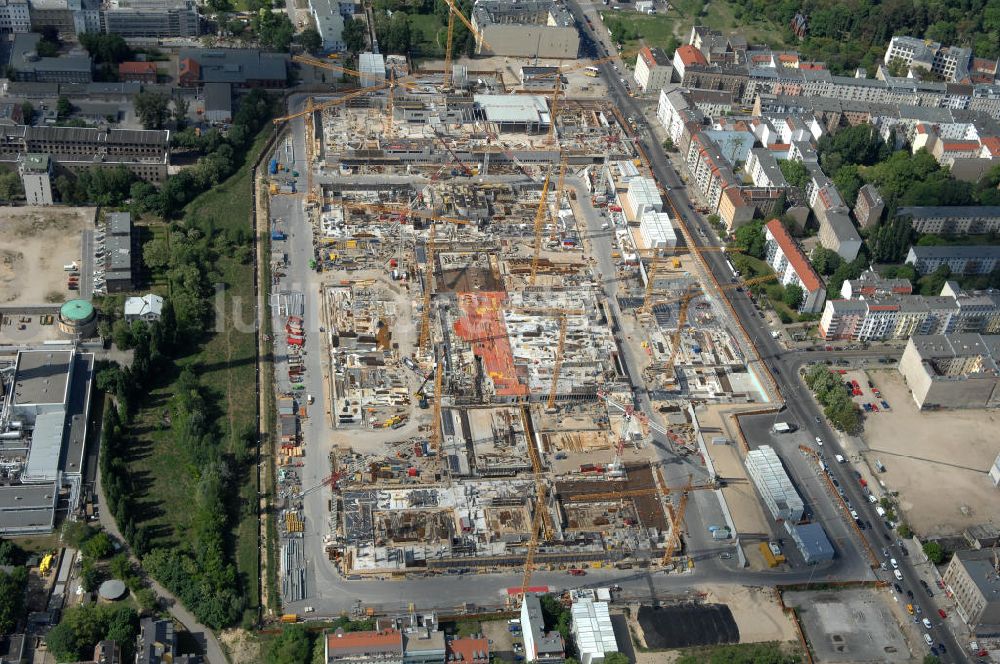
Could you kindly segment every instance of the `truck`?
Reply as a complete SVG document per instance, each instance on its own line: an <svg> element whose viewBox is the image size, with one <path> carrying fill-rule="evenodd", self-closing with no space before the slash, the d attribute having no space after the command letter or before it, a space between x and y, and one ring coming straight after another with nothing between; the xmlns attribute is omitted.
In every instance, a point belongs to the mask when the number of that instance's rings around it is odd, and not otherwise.
<svg viewBox="0 0 1000 664"><path fill-rule="evenodd" d="M790 433L795 431L795 427L787 422L775 422L772 427L772 431L775 433Z"/></svg>
<svg viewBox="0 0 1000 664"><path fill-rule="evenodd" d="M271 235L271 239L274 241L283 241L287 239L286 235L283 231L277 230L272 230Z"/></svg>
<svg viewBox="0 0 1000 664"><path fill-rule="evenodd" d="M768 543L762 542L758 545L761 553L769 567L773 568L786 561L785 557L781 554L775 555Z"/></svg>
<svg viewBox="0 0 1000 664"><path fill-rule="evenodd" d="M272 175L276 174L278 170L278 161L276 158L272 158L269 163L269 167L268 172Z"/></svg>

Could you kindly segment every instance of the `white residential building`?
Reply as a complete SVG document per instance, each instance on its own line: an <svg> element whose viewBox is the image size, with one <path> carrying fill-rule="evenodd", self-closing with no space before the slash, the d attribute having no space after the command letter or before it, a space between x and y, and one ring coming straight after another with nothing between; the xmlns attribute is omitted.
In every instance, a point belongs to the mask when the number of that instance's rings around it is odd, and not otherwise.
<svg viewBox="0 0 1000 664"><path fill-rule="evenodd" d="M780 220L774 219L767 223L764 228L766 241L765 250L765 261L775 270L781 285L795 284L802 288L804 297L799 309L803 312L816 313L821 311L825 298L825 288L820 278L810 264L802 250L788 232Z"/></svg>
<svg viewBox="0 0 1000 664"><path fill-rule="evenodd" d="M619 652L617 644L607 602L594 600L589 598L582 598L573 602L571 609L572 623L572 628L579 654L579 660L581 664L601 664L607 655L614 652Z"/></svg>
<svg viewBox="0 0 1000 664"><path fill-rule="evenodd" d="M343 34L345 23L339 0L309 0L309 8L316 24L316 28L322 39L322 47L324 51L333 52L340 52L346 49Z"/></svg>
<svg viewBox="0 0 1000 664"><path fill-rule="evenodd" d="M124 306L124 320L128 322L141 321L148 322L159 321L162 315L163 299L161 296L154 294L148 294L141 297L130 297L126 299Z"/></svg>
<svg viewBox="0 0 1000 664"><path fill-rule="evenodd" d="M644 47L639 52L635 65L634 79L642 92L657 92L670 82L673 70L671 61L661 49Z"/></svg>
<svg viewBox="0 0 1000 664"><path fill-rule="evenodd" d="M525 652L525 658L527 662L557 663L561 664L564 660L564 645L561 637L558 632L552 632L546 633L544 627L544 618L538 597L530 593L524 595L521 607L520 616Z"/></svg>

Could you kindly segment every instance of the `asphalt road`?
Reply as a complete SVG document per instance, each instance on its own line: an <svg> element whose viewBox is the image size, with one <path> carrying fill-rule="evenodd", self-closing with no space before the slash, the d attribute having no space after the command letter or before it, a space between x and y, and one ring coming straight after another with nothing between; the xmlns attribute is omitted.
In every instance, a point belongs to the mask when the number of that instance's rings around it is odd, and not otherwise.
<svg viewBox="0 0 1000 664"><path fill-rule="evenodd" d="M750 336L764 365L751 367L770 374L781 393L789 421L794 421L804 430L827 441L827 454L843 453L835 433L829 426L798 374L798 354L790 355L771 336L771 332L746 294L729 288L721 294L728 300ZM650 160L651 168L658 181L667 189L667 196L677 216L694 242L701 247L715 243L708 240L715 235L707 222L693 211L683 182L675 171L655 138L643 122L635 139ZM908 557L901 555L893 534L889 533L856 482L848 464L834 464L830 467L863 521L871 521L875 528L864 531L864 536L878 552L891 541L890 552L899 564L903 579L900 583L904 591L912 591L915 597L926 596L917 582L917 574ZM602 76L608 86L610 97L625 117L644 118L643 110L626 91L612 61L600 65ZM592 48L594 57L603 57L607 50L607 35L598 36L585 20L583 10L577 0L568 0L568 5L585 35L585 50ZM947 645L947 654L941 656L942 661L967 661L963 650L946 626L937 624L930 632L934 641ZM704 252L703 256L708 267L720 283L729 283L731 276L725 256L719 252ZM883 579L891 580L891 573L882 572Z"/></svg>

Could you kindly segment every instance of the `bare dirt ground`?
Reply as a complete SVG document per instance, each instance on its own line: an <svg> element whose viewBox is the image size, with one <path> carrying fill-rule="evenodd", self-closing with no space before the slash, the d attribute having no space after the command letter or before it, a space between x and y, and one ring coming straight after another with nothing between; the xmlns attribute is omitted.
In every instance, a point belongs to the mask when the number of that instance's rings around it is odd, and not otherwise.
<svg viewBox="0 0 1000 664"><path fill-rule="evenodd" d="M722 491L738 533L769 533L768 521L752 484L749 482L738 446L738 439L733 432L732 420L728 414L741 410L730 405L713 405L698 409L699 422L703 430L707 449L718 475L731 480L748 480L744 483L729 482ZM717 436L727 437L732 443L725 445L711 445L711 439ZM742 410L751 410L756 406L742 408Z"/></svg>
<svg viewBox="0 0 1000 664"><path fill-rule="evenodd" d="M262 661L261 643L244 630L240 629L231 629L220 632L220 639L234 664L247 664Z"/></svg>
<svg viewBox="0 0 1000 664"><path fill-rule="evenodd" d="M998 451L996 432L1000 426L1000 416L993 410L952 410L937 412L919 412L901 375L891 370L870 372L869 376L892 409L866 415L864 439L868 447L865 456L869 466L874 468L876 458L881 460L888 471L877 476L889 490L900 492L899 503L906 520L917 533L923 536L958 534L966 527L982 523L1000 512L1000 497L986 474ZM859 379L868 401L875 401L863 379Z"/></svg>
<svg viewBox="0 0 1000 664"><path fill-rule="evenodd" d="M66 289L64 265L81 259L81 231L89 227L93 228L96 208L61 208L28 206L19 208L3 208L0 212L0 305L45 305L71 298L72 293Z"/></svg>
<svg viewBox="0 0 1000 664"><path fill-rule="evenodd" d="M768 589L733 585L707 585L700 588L705 594L703 598L707 603L725 604L729 607L738 626L741 643L772 642L798 642L794 626L784 613L773 592ZM674 651L636 652L636 664L664 664L675 661L684 653L683 649ZM634 630L642 632L634 621L630 621L630 627Z"/></svg>

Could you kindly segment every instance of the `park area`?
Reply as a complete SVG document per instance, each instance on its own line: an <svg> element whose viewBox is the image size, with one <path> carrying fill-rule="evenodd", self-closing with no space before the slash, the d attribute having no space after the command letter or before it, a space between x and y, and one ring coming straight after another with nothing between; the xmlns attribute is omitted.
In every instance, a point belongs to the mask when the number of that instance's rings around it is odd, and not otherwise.
<svg viewBox="0 0 1000 664"><path fill-rule="evenodd" d="M739 34L746 37L749 43L763 43L777 49L784 46L784 29L763 17L750 16L744 13L741 7L725 0L681 0L671 3L669 12L649 15L621 9L603 8L601 13L607 26L611 30L616 41L622 41L623 52L635 52L641 45L663 48L670 56L677 45L685 43L693 25L702 25L726 34Z"/></svg>

